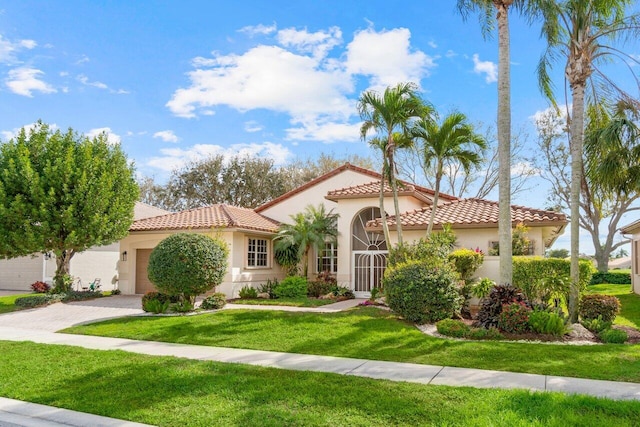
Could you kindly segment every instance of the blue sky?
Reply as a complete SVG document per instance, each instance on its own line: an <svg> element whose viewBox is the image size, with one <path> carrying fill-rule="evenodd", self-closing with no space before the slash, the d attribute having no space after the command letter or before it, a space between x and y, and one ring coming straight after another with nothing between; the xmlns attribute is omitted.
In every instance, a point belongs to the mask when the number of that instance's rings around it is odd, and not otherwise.
<svg viewBox="0 0 640 427"><path fill-rule="evenodd" d="M408 81L419 82L423 96L443 112L459 109L475 123L495 123L497 40L484 40L475 15L465 22L455 10L455 1L406 1L399 7L396 2L372 0L307 2L273 1L218 2L204 1L0 1L0 139L7 140L20 128L39 119L63 129L69 127L86 134L105 131L124 148L140 173L163 181L173 168L208 155L247 153L269 157L280 163L325 152L341 156L352 153L371 155L367 144L359 140L356 101L362 91ZM535 68L544 45L539 38L539 29L512 15L512 103L514 128L524 126L532 130L532 115L549 107L537 87ZM546 184L532 180L532 191L513 202L534 207L545 207ZM567 233L556 246L567 247ZM585 252L591 243L583 238Z"/></svg>

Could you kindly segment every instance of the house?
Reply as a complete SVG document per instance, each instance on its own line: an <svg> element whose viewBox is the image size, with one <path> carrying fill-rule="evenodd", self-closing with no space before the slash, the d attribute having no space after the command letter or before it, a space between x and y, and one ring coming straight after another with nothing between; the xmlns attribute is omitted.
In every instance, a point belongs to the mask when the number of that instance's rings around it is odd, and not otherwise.
<svg viewBox="0 0 640 427"><path fill-rule="evenodd" d="M119 241L109 245L94 247L86 251L75 254L70 263L70 274L75 277L79 277L85 287L99 277L103 289L108 290L116 287L118 278L118 270L117 265L120 258L120 248ZM37 281L52 282L56 267L55 255L38 253L29 256L0 260L0 290L21 290L30 291L30 285ZM167 214L168 211L137 201L134 208L134 220L139 220L144 218Z"/></svg>
<svg viewBox="0 0 640 427"><path fill-rule="evenodd" d="M358 296L367 296L372 288L378 286L385 268L388 250L395 243L396 233L391 233L392 242L385 242L381 229L379 204L380 174L348 163L254 209L248 209L224 205L215 205L137 221L132 225L129 235L120 242L120 248L127 257L119 263L119 286L123 293L144 293L154 288L148 280L146 271L151 250L164 238L174 233L183 231L203 233L223 239L230 246L229 269L218 290L230 296L237 296L239 290L246 285L256 286L272 278L284 278L284 273L274 260L272 240L280 223L290 222L290 215L303 211L306 206L323 203L327 210L339 214L337 245L329 244L319 253L310 254L310 277L321 271L329 271L336 275L338 282L353 289ZM451 224L460 247L477 248L487 253L498 241L498 203L478 199L462 199L441 193L434 228L441 229L443 224ZM527 236L532 240L531 255L541 255L563 231L567 223L566 217L560 213L517 206L512 206L513 224L523 223L530 228ZM433 190L403 182L398 195L405 241L424 237L429 218L434 194ZM498 256L485 256L485 262L477 274L498 279ZM384 185L385 205L388 212L392 212L393 202L391 189ZM387 218L391 229L395 229L396 218L392 216Z"/></svg>
<svg viewBox="0 0 640 427"><path fill-rule="evenodd" d="M620 230L624 237L630 239L631 245L631 275L633 292L640 294L640 219L634 222L620 228Z"/></svg>

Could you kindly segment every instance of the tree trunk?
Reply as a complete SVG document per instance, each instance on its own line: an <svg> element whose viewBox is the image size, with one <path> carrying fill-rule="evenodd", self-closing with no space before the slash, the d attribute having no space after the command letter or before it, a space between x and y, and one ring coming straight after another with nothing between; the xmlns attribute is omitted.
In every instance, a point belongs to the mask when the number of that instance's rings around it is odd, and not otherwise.
<svg viewBox="0 0 640 427"><path fill-rule="evenodd" d="M384 203L384 194L385 174L386 170L385 165L385 161L383 160L382 176L380 182L380 198L379 203L383 232L387 248L390 248L390 236L386 213Z"/></svg>
<svg viewBox="0 0 640 427"><path fill-rule="evenodd" d="M398 245L401 246L403 245L403 235L401 222L399 205L397 191L397 183L395 177L395 168L394 151L395 149L392 141L392 137L390 134L389 139L388 151L389 173L389 179L392 190L393 197L397 231Z"/></svg>
<svg viewBox="0 0 640 427"><path fill-rule="evenodd" d="M497 120L499 163L499 222L498 226L499 236L499 266L500 271L499 278L500 284L507 285L512 283L512 234L511 205L511 167L510 163L511 155L510 145L511 135L510 81L510 41L508 15L508 6L503 2L496 3L499 45L498 84L498 109Z"/></svg>
<svg viewBox="0 0 640 427"><path fill-rule="evenodd" d="M580 295L579 272L579 228L580 202L583 165L582 161L584 122L584 92L585 88L584 84L576 83L571 84L572 100L572 112L570 128L571 136L570 141L571 163L571 186L570 217L571 261L570 270L571 284L569 302L568 306L570 319L572 323L578 322L578 307Z"/></svg>
<svg viewBox="0 0 640 427"><path fill-rule="evenodd" d="M56 270L54 278L55 291L60 293L69 291L73 282L69 280L70 272L70 262L75 252L72 248L60 251L54 251L56 258Z"/></svg>
<svg viewBox="0 0 640 427"><path fill-rule="evenodd" d="M435 218L436 211L439 198L440 183L442 176L442 165L440 161L438 161L437 169L436 173L435 190L431 212L430 219L427 230L427 239L431 234L433 229L433 225Z"/></svg>
<svg viewBox="0 0 640 427"><path fill-rule="evenodd" d="M598 272L604 273L608 273L609 253L605 250L598 250L596 247L595 254L595 258Z"/></svg>

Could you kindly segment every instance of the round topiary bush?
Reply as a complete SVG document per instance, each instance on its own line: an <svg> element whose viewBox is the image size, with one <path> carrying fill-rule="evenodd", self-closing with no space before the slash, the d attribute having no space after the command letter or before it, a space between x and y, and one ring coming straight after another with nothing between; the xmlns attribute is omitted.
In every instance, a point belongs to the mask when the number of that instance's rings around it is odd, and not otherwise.
<svg viewBox="0 0 640 427"><path fill-rule="evenodd" d="M221 283L226 272L228 250L225 243L202 234L186 233L177 233L161 241L151 253L148 268L148 277L160 292L170 295L176 295L193 304L196 296L204 293L216 287Z"/></svg>
<svg viewBox="0 0 640 427"><path fill-rule="evenodd" d="M308 291L308 286L307 279L303 277L297 276L289 276L280 282L275 288L274 293L277 298L306 298Z"/></svg>
<svg viewBox="0 0 640 427"><path fill-rule="evenodd" d="M420 323L431 323L451 317L460 309L462 300L456 286L458 282L458 276L453 267L446 263L435 266L428 262L418 261L409 261L388 268L384 275L383 284L387 303L391 309L410 321Z"/></svg>

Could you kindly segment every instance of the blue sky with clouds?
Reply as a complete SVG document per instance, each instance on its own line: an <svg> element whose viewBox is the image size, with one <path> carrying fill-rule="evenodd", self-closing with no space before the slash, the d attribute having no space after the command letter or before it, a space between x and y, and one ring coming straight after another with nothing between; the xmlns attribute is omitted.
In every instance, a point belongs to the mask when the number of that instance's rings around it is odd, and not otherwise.
<svg viewBox="0 0 640 427"><path fill-rule="evenodd" d="M173 168L208 155L247 153L269 157L280 163L325 152L340 156L352 153L371 154L367 145L359 139L356 100L362 91L408 81L419 82L423 96L443 112L459 109L474 122L495 123L497 40L484 40L476 16L465 22L455 10L455 1L408 1L399 6L392 1L266 1L224 2L200 1L20 1L0 1L0 139L7 140L21 127L40 119L63 129L70 127L89 135L105 130L135 162L139 173L163 180ZM512 14L512 46L513 126L531 128L531 116L549 106L537 88L535 68L544 46L537 25L530 26ZM546 184L535 182L532 191L514 202L535 207L545 206Z"/></svg>

